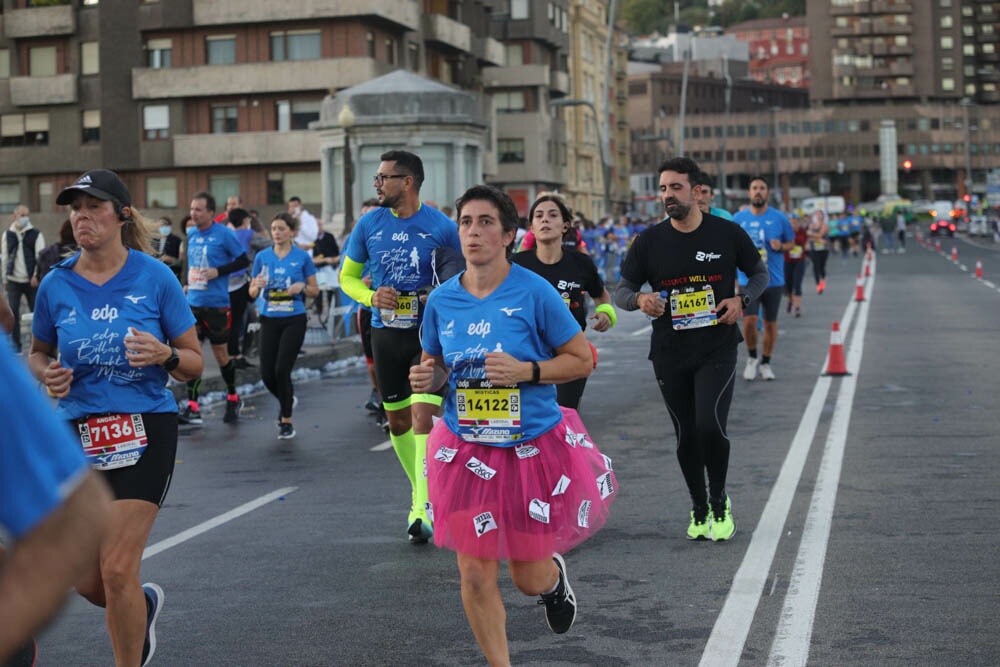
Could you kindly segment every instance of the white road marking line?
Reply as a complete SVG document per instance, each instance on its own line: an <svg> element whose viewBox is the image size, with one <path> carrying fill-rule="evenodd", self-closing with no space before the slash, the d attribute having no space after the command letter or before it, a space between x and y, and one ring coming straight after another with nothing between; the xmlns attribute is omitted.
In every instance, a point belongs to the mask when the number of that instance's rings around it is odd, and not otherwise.
<svg viewBox="0 0 1000 667"><path fill-rule="evenodd" d="M652 325L648 325L644 327L630 333L633 336L637 336L648 333L652 331Z"/></svg>
<svg viewBox="0 0 1000 667"><path fill-rule="evenodd" d="M370 449L370 451L384 451L392 448L392 440L388 440L375 446Z"/></svg>
<svg viewBox="0 0 1000 667"><path fill-rule="evenodd" d="M813 628L842 466L864 344L864 338L869 310L870 298L862 304L847 356L847 366L851 375L843 377L839 390L803 531L802 537L779 622L768 660L770 666L807 664Z"/></svg>
<svg viewBox="0 0 1000 667"><path fill-rule="evenodd" d="M716 620L700 661L700 667L720 667L739 664L748 634L773 561L775 551L784 529L784 525L808 455L832 381L831 377L820 376L817 380L795 435L759 521L752 533L751 540L740 566L735 575L722 609ZM851 299L840 321L841 331L846 334L851 325L858 302ZM865 314L871 301L876 265L874 257L871 262L871 274L866 281L866 299L863 303ZM856 331L852 343L858 339ZM826 359L821 368L826 369Z"/></svg>
<svg viewBox="0 0 1000 667"><path fill-rule="evenodd" d="M210 530L248 513L295 491L299 487L286 487L260 497L175 535L147 547L144 551L142 560L144 560L191 539Z"/></svg>

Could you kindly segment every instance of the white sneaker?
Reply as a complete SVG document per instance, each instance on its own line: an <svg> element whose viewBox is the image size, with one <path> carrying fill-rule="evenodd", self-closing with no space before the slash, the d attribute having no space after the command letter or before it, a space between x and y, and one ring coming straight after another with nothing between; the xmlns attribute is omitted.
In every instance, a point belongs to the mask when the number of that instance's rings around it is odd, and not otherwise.
<svg viewBox="0 0 1000 667"><path fill-rule="evenodd" d="M748 358L746 366L743 374L744 380L751 381L756 378L758 369L759 361L757 358Z"/></svg>
<svg viewBox="0 0 1000 667"><path fill-rule="evenodd" d="M765 380L770 381L776 379L774 374L769 364L765 363L759 364L759 370L760 376Z"/></svg>

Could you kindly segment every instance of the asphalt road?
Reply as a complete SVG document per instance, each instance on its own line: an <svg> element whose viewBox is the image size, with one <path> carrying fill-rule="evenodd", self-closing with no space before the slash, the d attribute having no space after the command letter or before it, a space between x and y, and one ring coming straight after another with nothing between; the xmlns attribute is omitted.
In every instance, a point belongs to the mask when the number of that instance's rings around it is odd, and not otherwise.
<svg viewBox="0 0 1000 667"><path fill-rule="evenodd" d="M690 543L684 539L689 501L674 457L674 435L647 362L647 320L639 313L622 314L615 330L590 336L602 354L580 411L598 445L613 459L621 490L605 530L566 557L580 609L576 625L565 636L549 633L540 607L514 589L505 570L501 576L513 662L522 665L1000 665L1000 636L994 627L1000 594L997 491L1000 486L1000 416L997 411L1000 254L990 243L973 246L958 238L936 253L911 243L906 255L876 255L865 302L854 301L861 259L831 259L829 289L819 297L808 277L802 318L781 314L773 383L738 381L728 429L733 443L728 487L739 532L730 543ZM174 482L149 542L142 578L162 585L167 597L158 625L157 665L484 665L462 612L454 555L431 546L413 548L404 537L409 490L385 436L363 410L368 378L358 366L344 375L300 384L295 441L276 441L276 403L269 395L252 398L238 426L223 425L218 412L181 438ZM109 665L113 663L102 612L76 597L39 641L41 666ZM843 324L850 377L821 379L833 321ZM976 258L983 259L985 281L972 277ZM953 244L959 249L959 264L944 256Z"/></svg>

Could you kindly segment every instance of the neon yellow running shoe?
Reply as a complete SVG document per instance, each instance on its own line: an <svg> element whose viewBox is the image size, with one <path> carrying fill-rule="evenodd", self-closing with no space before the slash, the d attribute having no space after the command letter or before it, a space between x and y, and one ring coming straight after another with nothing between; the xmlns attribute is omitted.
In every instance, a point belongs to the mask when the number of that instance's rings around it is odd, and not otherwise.
<svg viewBox="0 0 1000 667"><path fill-rule="evenodd" d="M707 507L693 507L690 513L691 520L687 532L687 540L706 540L710 539L711 533L711 518L710 513Z"/></svg>
<svg viewBox="0 0 1000 667"><path fill-rule="evenodd" d="M712 541L724 541L730 539L736 531L735 523L732 515L730 499L727 494L724 503L710 500L711 508L711 524L710 533Z"/></svg>

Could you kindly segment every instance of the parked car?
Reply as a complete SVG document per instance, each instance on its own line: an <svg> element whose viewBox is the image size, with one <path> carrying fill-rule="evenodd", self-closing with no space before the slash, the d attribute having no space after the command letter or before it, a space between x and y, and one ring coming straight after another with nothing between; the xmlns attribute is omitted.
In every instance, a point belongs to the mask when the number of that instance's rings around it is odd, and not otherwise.
<svg viewBox="0 0 1000 667"><path fill-rule="evenodd" d="M989 226L989 222L987 216L983 214L976 214L969 217L968 232L969 236L992 236L992 231Z"/></svg>

